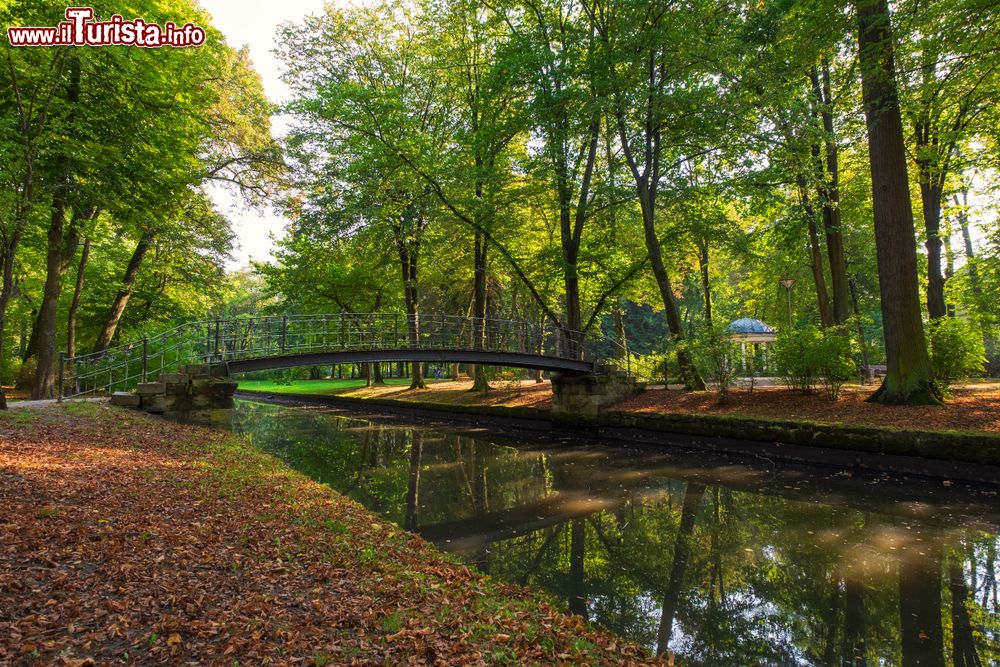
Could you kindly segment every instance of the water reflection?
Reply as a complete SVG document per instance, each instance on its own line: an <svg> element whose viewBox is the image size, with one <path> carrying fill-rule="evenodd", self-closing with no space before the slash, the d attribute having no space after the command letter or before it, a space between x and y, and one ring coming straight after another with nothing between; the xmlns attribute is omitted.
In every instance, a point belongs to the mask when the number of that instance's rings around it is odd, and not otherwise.
<svg viewBox="0 0 1000 667"><path fill-rule="evenodd" d="M875 476L774 465L765 459L748 463L710 455L603 447L575 442L523 442L347 418L323 410L240 403L236 425L261 447L283 457L290 465L360 501L371 510L465 558L493 576L543 588L563 600L569 609L655 651L675 653L683 665L952 665L962 667L1000 664L1000 614L997 602L997 550L1000 513L994 492Z"/></svg>

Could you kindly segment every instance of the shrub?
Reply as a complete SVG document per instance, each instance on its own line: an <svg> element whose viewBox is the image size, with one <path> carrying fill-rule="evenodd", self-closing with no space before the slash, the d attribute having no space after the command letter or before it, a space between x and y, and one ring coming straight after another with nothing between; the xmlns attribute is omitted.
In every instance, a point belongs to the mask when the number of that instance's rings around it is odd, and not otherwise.
<svg viewBox="0 0 1000 667"><path fill-rule="evenodd" d="M818 378L819 371L815 364L814 351L819 345L822 338L822 333L819 328L813 325L809 325L799 328L781 332L776 339L774 346L774 361L780 373L788 386L798 388L804 393L811 393L812 389Z"/></svg>
<svg viewBox="0 0 1000 667"><path fill-rule="evenodd" d="M823 330L812 324L779 335L774 347L774 358L779 370L788 385L798 388L804 393L810 393L814 385L821 381L830 397L836 399L844 382L851 378L857 371L850 337L837 327Z"/></svg>
<svg viewBox="0 0 1000 667"><path fill-rule="evenodd" d="M952 317L943 317L932 321L929 326L931 354L936 380L944 387L948 387L951 383L984 373L986 364L985 349L981 332L967 321Z"/></svg>
<svg viewBox="0 0 1000 667"><path fill-rule="evenodd" d="M733 340L729 331L722 325L703 329L689 344L695 363L706 378L717 383L720 402L725 400L729 387L733 385L738 377L741 360L741 351L739 343Z"/></svg>
<svg viewBox="0 0 1000 667"><path fill-rule="evenodd" d="M827 393L834 400L838 399L841 386L847 381L856 375L858 371L852 348L851 338L842 330L835 328L831 328L824 331L820 348L816 351L817 365Z"/></svg>

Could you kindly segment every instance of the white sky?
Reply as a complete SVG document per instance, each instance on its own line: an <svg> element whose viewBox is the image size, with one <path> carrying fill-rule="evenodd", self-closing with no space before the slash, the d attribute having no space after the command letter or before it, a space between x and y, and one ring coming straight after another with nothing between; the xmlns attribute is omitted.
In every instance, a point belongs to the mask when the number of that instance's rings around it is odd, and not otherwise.
<svg viewBox="0 0 1000 667"><path fill-rule="evenodd" d="M288 100L289 90L280 80L281 65L272 52L276 31L280 23L291 21L297 23L306 15L320 13L324 0L201 0L201 5L212 15L212 24L224 34L229 44L234 47L248 46L255 67L262 77L265 92L272 102L279 103ZM234 251L234 261L230 262L228 268L235 269L247 266L251 259L261 261L268 259L273 248L272 235L280 236L287 221L270 210L260 211L245 209L225 191L217 188L212 191L213 198L220 209L233 221L239 247ZM273 122L276 134L285 129L281 119L275 118Z"/></svg>

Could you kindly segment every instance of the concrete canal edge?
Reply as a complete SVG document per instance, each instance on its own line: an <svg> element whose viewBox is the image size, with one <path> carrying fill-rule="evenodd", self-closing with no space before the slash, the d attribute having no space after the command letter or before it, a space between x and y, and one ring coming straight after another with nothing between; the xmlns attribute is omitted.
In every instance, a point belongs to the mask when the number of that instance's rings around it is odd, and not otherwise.
<svg viewBox="0 0 1000 667"><path fill-rule="evenodd" d="M591 419L556 414L535 408L499 406L467 406L372 398L360 398L238 390L235 397L284 404L317 404L365 412L449 421L503 429L509 435L511 430L542 432L556 431L610 440L692 449L702 449L779 461L887 472L1000 485L1000 435L943 431L895 430L790 421L776 421L715 415L649 414L607 411Z"/></svg>

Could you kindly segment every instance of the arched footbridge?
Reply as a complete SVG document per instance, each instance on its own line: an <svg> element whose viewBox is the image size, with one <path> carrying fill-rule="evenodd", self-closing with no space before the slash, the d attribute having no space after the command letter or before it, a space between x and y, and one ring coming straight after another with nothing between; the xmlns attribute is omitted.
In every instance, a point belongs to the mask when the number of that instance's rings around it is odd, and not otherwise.
<svg viewBox="0 0 1000 667"><path fill-rule="evenodd" d="M620 344L598 332L586 334L521 321L441 315L424 315L339 313L300 315L241 317L190 322L161 333L95 353L60 358L60 398L125 391L191 364L208 364L221 375L281 368L373 362L465 363L547 370L567 376L596 376L614 374L648 382L655 375L629 357Z"/></svg>

